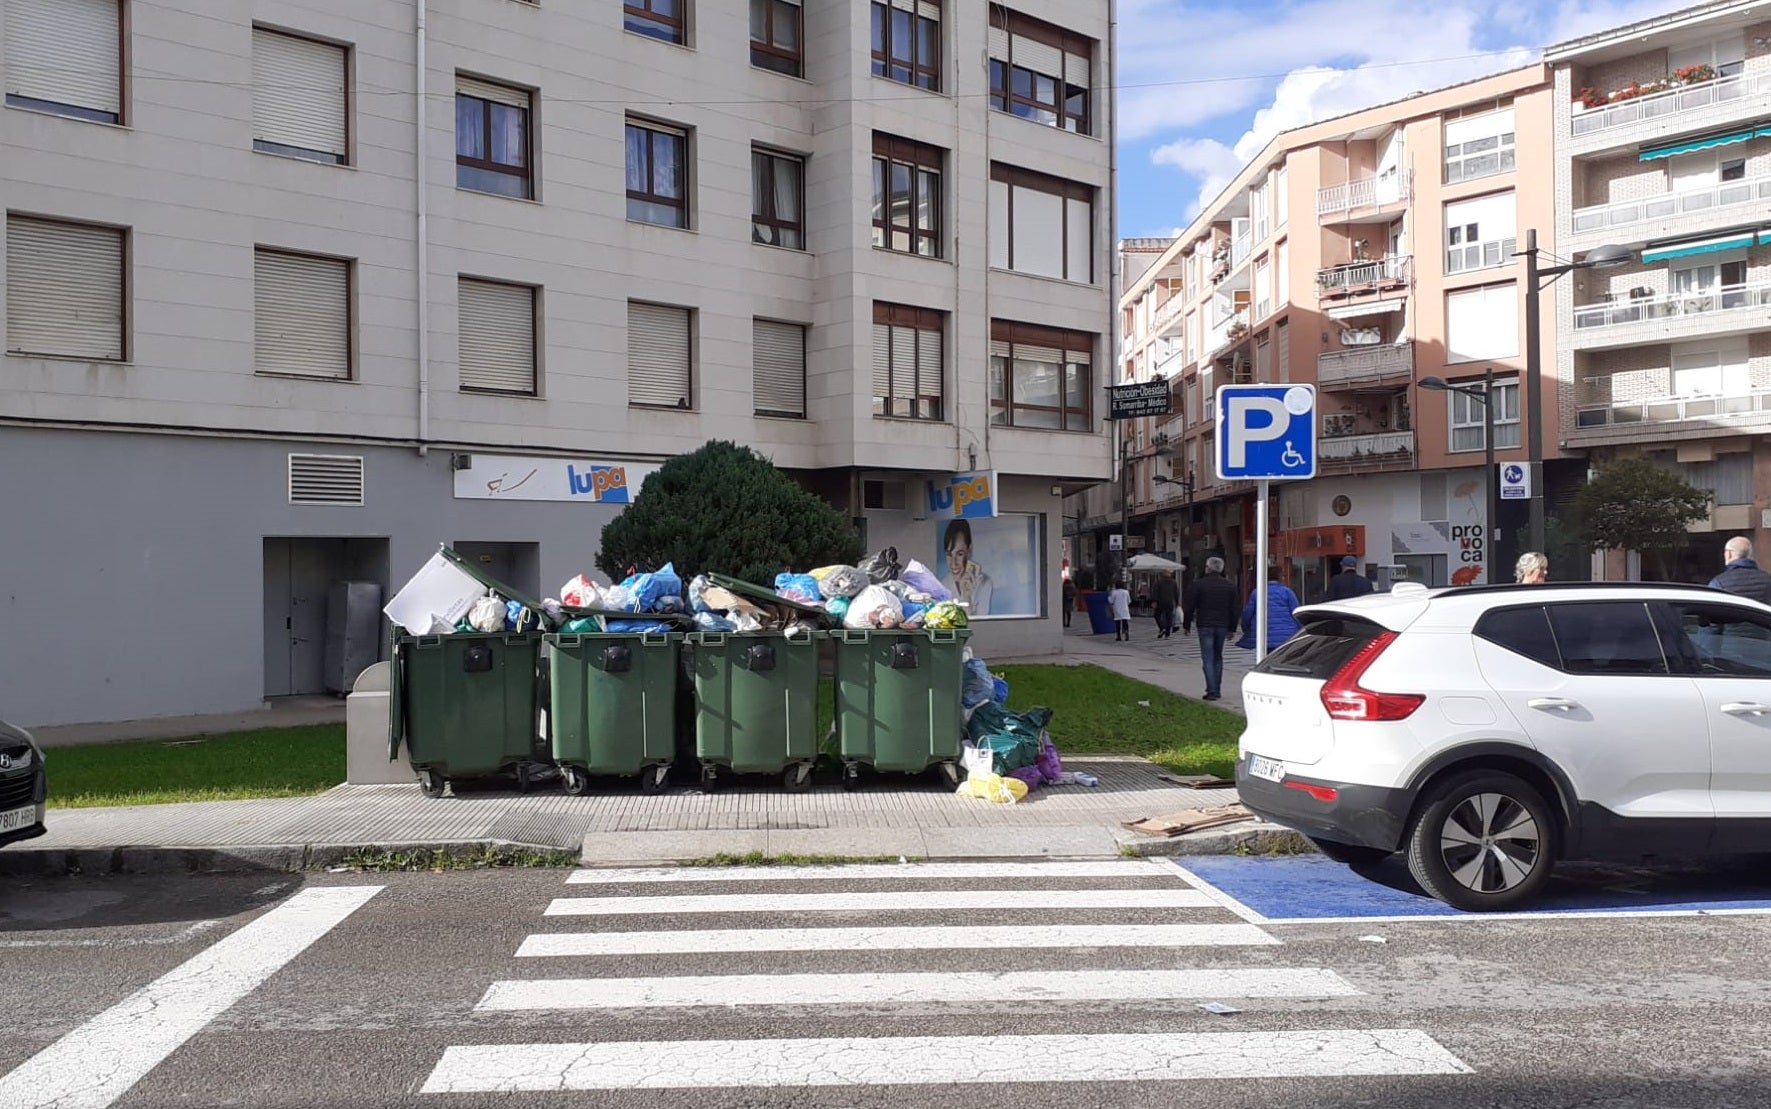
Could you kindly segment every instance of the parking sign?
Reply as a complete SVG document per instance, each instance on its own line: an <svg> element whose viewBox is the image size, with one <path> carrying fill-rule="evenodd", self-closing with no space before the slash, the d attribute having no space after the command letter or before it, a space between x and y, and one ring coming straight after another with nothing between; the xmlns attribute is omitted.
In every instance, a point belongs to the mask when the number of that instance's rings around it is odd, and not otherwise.
<svg viewBox="0 0 1771 1109"><path fill-rule="evenodd" d="M1314 385L1265 384L1261 385L1226 385L1218 388L1216 402L1216 470L1219 480L1306 479L1316 476L1316 397Z"/></svg>

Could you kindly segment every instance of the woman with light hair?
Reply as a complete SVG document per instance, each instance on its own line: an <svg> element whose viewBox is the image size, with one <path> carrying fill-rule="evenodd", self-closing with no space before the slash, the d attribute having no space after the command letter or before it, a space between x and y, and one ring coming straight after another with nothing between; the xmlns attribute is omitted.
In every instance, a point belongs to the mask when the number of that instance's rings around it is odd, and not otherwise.
<svg viewBox="0 0 1771 1109"><path fill-rule="evenodd" d="M1548 562L1547 558L1542 552L1530 551L1519 556L1515 570L1515 582L1521 584L1541 584L1547 582Z"/></svg>

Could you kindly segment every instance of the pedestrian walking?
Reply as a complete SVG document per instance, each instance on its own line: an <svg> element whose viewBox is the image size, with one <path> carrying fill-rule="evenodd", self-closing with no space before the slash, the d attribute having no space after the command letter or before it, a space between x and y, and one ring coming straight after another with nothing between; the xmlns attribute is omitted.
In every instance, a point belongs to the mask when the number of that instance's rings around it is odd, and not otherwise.
<svg viewBox="0 0 1771 1109"><path fill-rule="evenodd" d="M1302 629L1293 614L1300 602L1291 588L1280 581L1269 581L1267 585L1267 638L1266 647L1269 653ZM1241 617L1243 635L1236 645L1241 648L1252 649L1256 647L1256 622L1258 618L1255 591L1251 590Z"/></svg>
<svg viewBox="0 0 1771 1109"><path fill-rule="evenodd" d="M1180 602L1180 590L1178 582L1172 572L1164 574L1158 578L1152 592L1155 609L1154 615L1158 629L1158 638L1168 638L1172 636L1176 622L1176 610Z"/></svg>
<svg viewBox="0 0 1771 1109"><path fill-rule="evenodd" d="M1061 591L1061 610L1062 626L1066 628L1071 626L1072 615L1075 608L1076 588L1074 581L1070 577L1065 577L1062 582Z"/></svg>
<svg viewBox="0 0 1771 1109"><path fill-rule="evenodd" d="M1372 593L1375 589L1370 581L1358 573L1358 559L1350 554L1341 559L1341 572L1333 578L1327 588L1325 600L1330 601L1343 600Z"/></svg>
<svg viewBox="0 0 1771 1109"><path fill-rule="evenodd" d="M1221 557L1211 556L1205 561L1205 574L1190 584L1184 594L1182 632L1187 635L1197 624L1205 687L1204 701L1220 701L1223 670L1223 653L1225 642L1237 626L1237 589L1224 578L1225 563Z"/></svg>
<svg viewBox="0 0 1771 1109"><path fill-rule="evenodd" d="M1547 557L1542 552L1528 551L1520 556L1515 566L1515 582L1521 584L1542 584L1547 581L1548 563Z"/></svg>
<svg viewBox="0 0 1771 1109"><path fill-rule="evenodd" d="M1727 541L1724 551L1726 563L1724 571L1708 583L1710 587L1765 603L1771 603L1771 574L1760 569L1753 558L1753 549L1749 538L1737 536Z"/></svg>
<svg viewBox="0 0 1771 1109"><path fill-rule="evenodd" d="M1115 623L1116 641L1130 641L1130 594L1123 580L1117 582L1108 595L1108 604Z"/></svg>

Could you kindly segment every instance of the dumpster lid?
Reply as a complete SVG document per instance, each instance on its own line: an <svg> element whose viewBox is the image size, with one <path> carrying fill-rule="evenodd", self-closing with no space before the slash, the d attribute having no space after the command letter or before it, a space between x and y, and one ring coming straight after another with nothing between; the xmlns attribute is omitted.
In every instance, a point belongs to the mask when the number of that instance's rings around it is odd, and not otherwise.
<svg viewBox="0 0 1771 1109"><path fill-rule="evenodd" d="M807 605L782 596L773 590L738 579L708 572L705 576L710 584L724 588L751 601L782 606L803 615L813 617L822 622L829 622L832 616L822 607Z"/></svg>
<svg viewBox="0 0 1771 1109"><path fill-rule="evenodd" d="M540 601L510 586L486 573L475 564L462 556L447 544L439 544L439 553L448 561L459 568L482 585L508 600L516 602L529 609L546 629L551 630L553 623L544 610Z"/></svg>
<svg viewBox="0 0 1771 1109"><path fill-rule="evenodd" d="M638 613L590 607L567 606L562 605L561 610L568 618L591 617L606 621L612 619L666 623L678 627L688 627L693 625L693 618L687 615L678 613Z"/></svg>

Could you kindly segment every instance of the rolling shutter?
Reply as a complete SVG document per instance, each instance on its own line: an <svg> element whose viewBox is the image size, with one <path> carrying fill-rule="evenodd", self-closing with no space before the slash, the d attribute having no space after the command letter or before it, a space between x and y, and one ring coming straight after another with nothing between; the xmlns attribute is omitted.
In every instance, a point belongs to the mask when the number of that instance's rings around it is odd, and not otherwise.
<svg viewBox="0 0 1771 1109"><path fill-rule="evenodd" d="M993 24L988 28L988 54L991 59L1006 62L1010 60L1010 35L1007 29Z"/></svg>
<svg viewBox="0 0 1771 1109"><path fill-rule="evenodd" d="M118 361L124 359L124 232L113 229L10 216L6 217L7 253L6 346L8 352Z"/></svg>
<svg viewBox="0 0 1771 1109"><path fill-rule="evenodd" d="M690 313L688 309L629 301L628 306L628 345L629 401L631 405L668 407L688 409L692 406L692 385L690 355Z"/></svg>
<svg viewBox="0 0 1771 1109"><path fill-rule="evenodd" d="M1061 79L1063 75L1063 53L1058 47L1024 35L1013 35L1012 46L1014 64L1044 75Z"/></svg>
<svg viewBox="0 0 1771 1109"><path fill-rule="evenodd" d="M4 41L5 94L76 107L120 117L122 82L120 68L121 37L119 0L7 0Z"/></svg>
<svg viewBox="0 0 1771 1109"><path fill-rule="evenodd" d="M346 129L345 50L340 47L257 28L253 29L254 141L328 156L343 163L346 153Z"/></svg>
<svg viewBox="0 0 1771 1109"><path fill-rule="evenodd" d="M346 261L261 250L255 255L255 371L335 379L349 379L351 354L350 266Z"/></svg>
<svg viewBox="0 0 1771 1109"><path fill-rule="evenodd" d="M509 87L465 76L457 75L457 93L490 102L502 104L527 110L530 106L530 97L527 92Z"/></svg>
<svg viewBox="0 0 1771 1109"><path fill-rule="evenodd" d="M534 395L537 391L535 331L535 290L528 286L461 278L458 283L459 339L459 377L461 390Z"/></svg>
<svg viewBox="0 0 1771 1109"><path fill-rule="evenodd" d="M753 321L754 408L757 415L804 417L806 385L806 330L802 325L757 319Z"/></svg>
<svg viewBox="0 0 1771 1109"><path fill-rule="evenodd" d="M891 397L891 329L888 323L876 322L873 327L873 350L872 354L873 374L873 395L876 400L885 400Z"/></svg>
<svg viewBox="0 0 1771 1109"><path fill-rule="evenodd" d="M924 418L940 418L944 390L943 355L943 336L940 330L921 329L916 332L916 374L918 401L918 415Z"/></svg>

